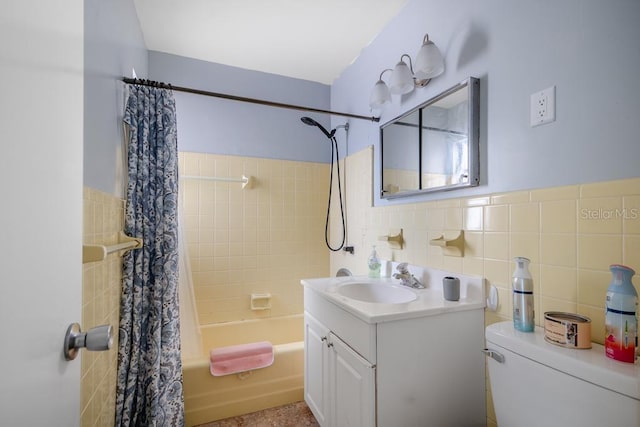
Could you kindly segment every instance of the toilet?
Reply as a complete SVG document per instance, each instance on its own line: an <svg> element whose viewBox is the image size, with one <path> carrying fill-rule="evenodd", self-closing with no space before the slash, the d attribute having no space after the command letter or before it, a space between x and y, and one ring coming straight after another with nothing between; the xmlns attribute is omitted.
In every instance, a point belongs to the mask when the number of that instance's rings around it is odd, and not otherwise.
<svg viewBox="0 0 640 427"><path fill-rule="evenodd" d="M486 328L487 357L490 383L497 423L499 427L554 426L640 426L640 365L614 361L605 356L604 347L594 343L591 349L570 349L545 342L543 328L537 327L532 334L515 330L511 321L492 324Z"/></svg>

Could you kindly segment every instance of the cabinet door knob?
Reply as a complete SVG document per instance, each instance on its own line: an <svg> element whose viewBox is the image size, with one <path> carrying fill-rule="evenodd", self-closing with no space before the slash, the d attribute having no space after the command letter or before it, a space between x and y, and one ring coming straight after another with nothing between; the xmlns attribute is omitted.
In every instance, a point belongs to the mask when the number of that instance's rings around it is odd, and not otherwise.
<svg viewBox="0 0 640 427"><path fill-rule="evenodd" d="M327 347L329 348L333 347L333 343L329 342L327 342Z"/></svg>
<svg viewBox="0 0 640 427"><path fill-rule="evenodd" d="M327 341L327 337L325 336L324 335L321 339L322 342Z"/></svg>

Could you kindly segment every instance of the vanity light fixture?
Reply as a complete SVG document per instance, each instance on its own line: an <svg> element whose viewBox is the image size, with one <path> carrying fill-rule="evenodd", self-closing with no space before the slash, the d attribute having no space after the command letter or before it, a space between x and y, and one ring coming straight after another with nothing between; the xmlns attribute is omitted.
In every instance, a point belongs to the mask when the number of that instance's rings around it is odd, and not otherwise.
<svg viewBox="0 0 640 427"><path fill-rule="evenodd" d="M382 78L385 72L394 70L386 69L381 72L378 82L374 86L370 98L370 107L373 109L380 109L387 103L391 101L391 94L389 88Z"/></svg>
<svg viewBox="0 0 640 427"><path fill-rule="evenodd" d="M415 70L410 55L406 54L402 54L400 60L396 65L393 70L389 69L383 70L378 81L373 88L370 99L370 107L373 109L381 109L386 104L391 101L391 94L400 95L406 94L411 92L417 87L423 87L427 85L432 78L436 77L444 72L444 61L441 52L426 34L424 37L422 45L416 56L415 65ZM382 79L382 75L387 71L392 71L389 87ZM404 57L408 58L409 65L404 61Z"/></svg>

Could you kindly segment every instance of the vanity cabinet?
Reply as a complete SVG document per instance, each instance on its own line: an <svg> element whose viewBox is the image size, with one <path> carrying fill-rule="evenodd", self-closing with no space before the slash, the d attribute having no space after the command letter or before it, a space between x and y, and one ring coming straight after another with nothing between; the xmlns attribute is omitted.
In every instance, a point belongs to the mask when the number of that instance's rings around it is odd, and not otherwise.
<svg viewBox="0 0 640 427"><path fill-rule="evenodd" d="M336 335L325 325L309 313L305 311L305 400L321 426L375 426L375 365L363 357Z"/></svg>
<svg viewBox="0 0 640 427"><path fill-rule="evenodd" d="M329 396L333 425L340 426L370 426L375 424L375 366L362 357L336 336L332 332L329 337L328 347L330 351L329 364Z"/></svg>
<svg viewBox="0 0 640 427"><path fill-rule="evenodd" d="M374 426L375 416L375 365L366 360L309 313L305 313L305 399L321 426Z"/></svg>
<svg viewBox="0 0 640 427"><path fill-rule="evenodd" d="M484 346L484 308L431 315L369 322L334 303L306 285L304 290L305 348L305 400L321 426L403 427L446 426L478 426L486 424L485 393L485 360L481 351Z"/></svg>
<svg viewBox="0 0 640 427"><path fill-rule="evenodd" d="M304 343L305 347L304 358L304 396L307 404L313 412L315 417L321 426L328 425L329 413L329 361L330 353L327 342L329 338L329 329L320 323L305 311L304 318Z"/></svg>

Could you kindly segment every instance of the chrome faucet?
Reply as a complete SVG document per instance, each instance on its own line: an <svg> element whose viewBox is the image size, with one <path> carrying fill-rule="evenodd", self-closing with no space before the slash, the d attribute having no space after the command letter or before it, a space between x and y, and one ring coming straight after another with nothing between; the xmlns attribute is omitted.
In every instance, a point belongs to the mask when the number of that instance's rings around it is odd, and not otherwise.
<svg viewBox="0 0 640 427"><path fill-rule="evenodd" d="M396 268L398 271L398 273L393 274L393 277L401 280L402 285L414 288L421 289L425 288L424 284L421 283L413 274L409 272L408 267L408 263L400 263Z"/></svg>

